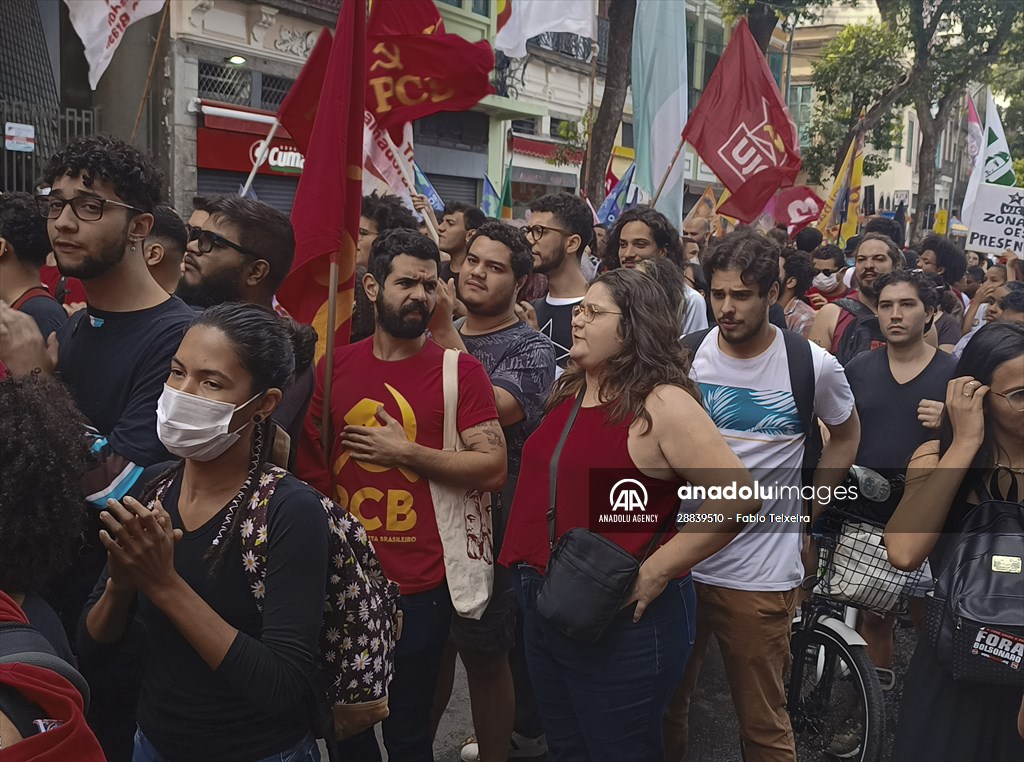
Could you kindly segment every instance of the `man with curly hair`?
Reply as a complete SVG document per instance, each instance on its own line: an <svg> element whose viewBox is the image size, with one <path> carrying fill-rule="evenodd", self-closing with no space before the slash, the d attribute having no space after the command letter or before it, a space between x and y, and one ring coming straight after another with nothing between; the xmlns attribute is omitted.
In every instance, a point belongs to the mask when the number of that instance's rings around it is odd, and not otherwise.
<svg viewBox="0 0 1024 762"><path fill-rule="evenodd" d="M418 224L412 213L397 196L389 195L379 196L376 191L362 197L362 201L357 248L356 266L367 267L373 242L385 231L398 228L418 230Z"/></svg>
<svg viewBox="0 0 1024 762"><path fill-rule="evenodd" d="M38 215L33 197L25 192L0 195L0 298L14 308L32 316L44 337L58 329L68 319L64 309L51 295L40 279L40 272L50 250L45 225Z"/></svg>
<svg viewBox="0 0 1024 762"><path fill-rule="evenodd" d="M73 141L50 157L43 177L51 192L37 198L38 212L45 220L52 247L62 275L80 278L86 290L88 306L71 317L49 341L17 319L20 313L10 310L0 311L0 356L14 375L57 373L98 435L93 448L95 462L82 481L88 501L103 508L108 498L120 499L139 477L144 467L171 459L156 434L156 404L169 371L170 361L194 314L186 304L161 288L148 271L142 246L153 226L153 210L161 198L163 178L148 156L118 138L91 135ZM103 566L105 555L98 543L99 520L84 533L93 552L83 552L49 599L72 633L84 603Z"/></svg>

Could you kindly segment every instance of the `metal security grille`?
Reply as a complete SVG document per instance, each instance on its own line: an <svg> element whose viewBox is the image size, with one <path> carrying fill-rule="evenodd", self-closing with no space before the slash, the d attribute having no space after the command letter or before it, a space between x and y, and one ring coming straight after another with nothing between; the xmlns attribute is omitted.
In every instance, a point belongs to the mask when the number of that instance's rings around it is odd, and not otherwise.
<svg viewBox="0 0 1024 762"><path fill-rule="evenodd" d="M261 108L272 111L277 111L295 80L287 78L264 74L262 77L260 96Z"/></svg>
<svg viewBox="0 0 1024 762"><path fill-rule="evenodd" d="M200 97L218 101L240 105L251 105L253 85L253 78L250 70L239 67L200 61L199 66L199 84L198 89Z"/></svg>
<svg viewBox="0 0 1024 762"><path fill-rule="evenodd" d="M0 100L0 123L11 122L34 125L35 129L35 150L31 152L18 152L0 149L0 190L33 192L45 164L49 157L72 138L97 133L98 125L95 113L91 110L61 109L52 106L14 101Z"/></svg>

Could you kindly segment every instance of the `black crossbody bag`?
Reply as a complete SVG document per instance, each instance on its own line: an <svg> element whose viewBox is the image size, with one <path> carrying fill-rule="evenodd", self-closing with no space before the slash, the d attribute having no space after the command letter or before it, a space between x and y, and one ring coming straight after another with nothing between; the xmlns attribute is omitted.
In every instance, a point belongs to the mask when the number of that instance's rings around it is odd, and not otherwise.
<svg viewBox="0 0 1024 762"><path fill-rule="evenodd" d="M641 561L612 541L585 528L572 528L555 541L557 467L562 450L581 406L586 388L578 395L552 457L549 472L549 510L547 514L549 538L552 548L546 572L541 582L536 604L538 615L551 627L567 637L585 644L595 643L606 630L632 590L639 569L664 533L673 517L669 516L652 539Z"/></svg>

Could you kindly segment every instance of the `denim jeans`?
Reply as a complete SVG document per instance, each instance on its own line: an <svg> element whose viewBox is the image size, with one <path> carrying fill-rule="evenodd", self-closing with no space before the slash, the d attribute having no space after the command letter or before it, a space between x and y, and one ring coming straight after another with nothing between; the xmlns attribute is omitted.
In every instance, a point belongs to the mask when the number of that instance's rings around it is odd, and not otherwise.
<svg viewBox="0 0 1024 762"><path fill-rule="evenodd" d="M621 611L598 641L589 645L570 639L547 626L536 612L536 598L542 578L536 569L522 565L512 572L524 615L524 634L529 670L540 709L547 743L549 762L645 762L663 759L662 719L675 686L681 678L694 640L696 621L696 597L690 577L670 582L663 593L649 605L639 623L632 622L633 606Z"/></svg>
<svg viewBox="0 0 1024 762"><path fill-rule="evenodd" d="M389 717L381 723L384 741L390 759L399 762L433 762L431 712L443 651L449 635L452 612L451 598L446 583L432 590L400 597L400 608L403 613L402 634L395 651L395 674L388 692ZM332 759L363 762L379 762L381 757L374 729L370 729L338 743L330 750Z"/></svg>
<svg viewBox="0 0 1024 762"><path fill-rule="evenodd" d="M261 759L255 762L321 762L321 757L316 740L311 733L308 734L290 749ZM143 733L141 729L137 729L135 734L134 747L132 762L169 762L155 747Z"/></svg>

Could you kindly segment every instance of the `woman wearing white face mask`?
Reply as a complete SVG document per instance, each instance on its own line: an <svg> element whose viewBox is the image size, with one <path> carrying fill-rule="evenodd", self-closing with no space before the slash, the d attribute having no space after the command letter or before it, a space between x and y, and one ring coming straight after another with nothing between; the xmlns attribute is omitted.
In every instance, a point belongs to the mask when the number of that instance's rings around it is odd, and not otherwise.
<svg viewBox="0 0 1024 762"><path fill-rule="evenodd" d="M288 325L274 313L253 305L223 304L199 314L180 345L158 406L158 435L169 452L184 458L147 488L141 500L108 501L100 537L108 552L108 565L87 607L79 648L95 652L116 649L135 619L146 626L147 644L132 758L134 762L163 762L182 759L253 760L320 760L311 729L312 675L322 620L329 551L327 521L318 492L288 474L279 480L267 505L265 525L256 526L244 513L264 478L270 415L295 369L293 341ZM256 533L256 543L267 542L265 580L252 586L251 567L262 562L256 556L240 552L240 542Z"/></svg>

